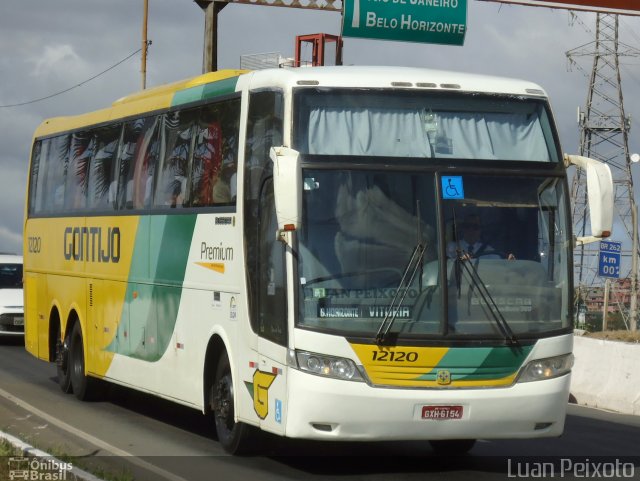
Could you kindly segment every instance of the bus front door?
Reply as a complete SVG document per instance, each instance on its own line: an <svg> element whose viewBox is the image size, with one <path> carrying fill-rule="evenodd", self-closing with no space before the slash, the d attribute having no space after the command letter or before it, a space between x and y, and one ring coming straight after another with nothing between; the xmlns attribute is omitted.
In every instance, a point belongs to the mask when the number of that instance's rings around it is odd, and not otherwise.
<svg viewBox="0 0 640 481"><path fill-rule="evenodd" d="M288 336L287 309L287 289L284 245L276 239L277 224L273 192L273 180L267 180L263 185L260 197L258 244L258 273L257 300L259 366L254 375L254 406L263 429L280 434L284 434L287 385L286 380L287 345Z"/></svg>

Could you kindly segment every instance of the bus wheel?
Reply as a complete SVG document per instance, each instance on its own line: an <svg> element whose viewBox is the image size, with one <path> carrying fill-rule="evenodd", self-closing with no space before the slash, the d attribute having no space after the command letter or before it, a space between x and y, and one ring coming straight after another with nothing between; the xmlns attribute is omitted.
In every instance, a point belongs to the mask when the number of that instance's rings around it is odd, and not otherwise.
<svg viewBox="0 0 640 481"><path fill-rule="evenodd" d="M101 387L103 386L99 380L89 377L85 375L85 362L83 348L83 341L82 334L79 322L76 322L72 330L70 338L69 363L69 368L72 388L75 395L79 400L84 401L93 400L100 397L102 393Z"/></svg>
<svg viewBox="0 0 640 481"><path fill-rule="evenodd" d="M458 440L434 440L429 442L432 448L437 454L444 455L461 455L466 453L472 449L476 442L476 439L462 439Z"/></svg>
<svg viewBox="0 0 640 481"><path fill-rule="evenodd" d="M71 374L69 366L69 336L67 335L64 340L60 339L60 333L58 333L55 349L56 349L56 353L57 376L59 385L63 392L68 393L72 392L71 379Z"/></svg>
<svg viewBox="0 0 640 481"><path fill-rule="evenodd" d="M248 453L255 436L254 428L241 422L235 422L233 380L229 360L225 351L223 352L218 363L214 382L212 389L211 402L215 427L219 442L225 450L231 454L246 454Z"/></svg>

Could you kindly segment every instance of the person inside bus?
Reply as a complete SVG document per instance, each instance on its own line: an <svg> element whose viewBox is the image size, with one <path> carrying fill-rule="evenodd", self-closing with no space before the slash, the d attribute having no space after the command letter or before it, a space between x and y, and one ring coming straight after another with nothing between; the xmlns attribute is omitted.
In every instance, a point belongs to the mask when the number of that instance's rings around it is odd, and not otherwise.
<svg viewBox="0 0 640 481"><path fill-rule="evenodd" d="M483 239L482 232L482 228L480 216L476 214L471 214L466 216L463 222L458 225L461 233L458 238L448 243L447 248L447 257L454 259L460 257L461 259L468 260L476 258L489 259L500 259L504 257L509 260L515 260L513 253L503 254L491 246L488 242Z"/></svg>
<svg viewBox="0 0 640 481"><path fill-rule="evenodd" d="M224 159L221 170L214 182L212 193L212 199L214 204L224 204L235 203L236 193L236 162L232 159Z"/></svg>
<svg viewBox="0 0 640 481"><path fill-rule="evenodd" d="M175 182L171 189L171 194L169 204L170 208L182 207L183 200L181 184L179 182Z"/></svg>
<svg viewBox="0 0 640 481"><path fill-rule="evenodd" d="M229 186L224 177L222 173L220 173L215 180L212 191L212 200L214 204L226 204L230 203L231 199L231 195Z"/></svg>

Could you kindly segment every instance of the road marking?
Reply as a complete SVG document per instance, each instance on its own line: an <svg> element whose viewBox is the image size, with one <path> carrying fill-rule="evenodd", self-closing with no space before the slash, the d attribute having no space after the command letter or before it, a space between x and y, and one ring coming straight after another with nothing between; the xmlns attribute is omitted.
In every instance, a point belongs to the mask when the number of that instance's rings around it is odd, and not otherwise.
<svg viewBox="0 0 640 481"><path fill-rule="evenodd" d="M48 414L42 411L23 400L0 388L0 395L6 399L50 423L114 455L127 458L127 461L139 467L154 473L165 479L172 481L186 481L185 479L138 458L134 455L128 452L118 448L108 443L68 424L63 421Z"/></svg>

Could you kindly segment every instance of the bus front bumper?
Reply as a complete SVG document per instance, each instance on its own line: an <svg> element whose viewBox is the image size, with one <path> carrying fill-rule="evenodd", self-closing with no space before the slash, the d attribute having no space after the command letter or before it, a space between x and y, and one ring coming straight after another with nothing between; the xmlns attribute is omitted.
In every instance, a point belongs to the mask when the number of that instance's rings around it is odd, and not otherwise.
<svg viewBox="0 0 640 481"><path fill-rule="evenodd" d="M355 441L526 438L557 437L563 433L570 384L570 374L548 380L516 384L503 388L467 389L401 389L373 387L361 382L342 381L314 376L292 369L289 373L290 388L286 410L286 436L296 438ZM433 406L448 406L461 413L460 419L424 419L424 413Z"/></svg>

